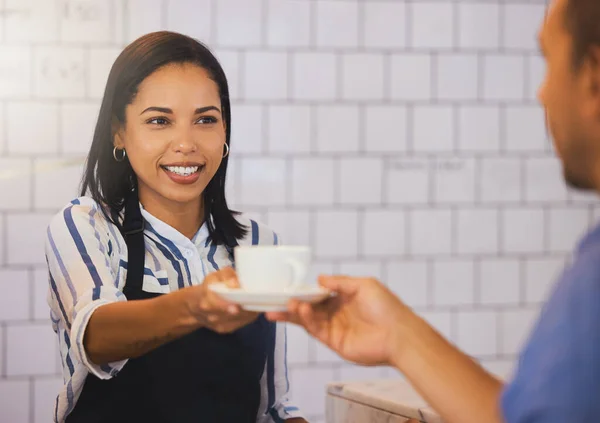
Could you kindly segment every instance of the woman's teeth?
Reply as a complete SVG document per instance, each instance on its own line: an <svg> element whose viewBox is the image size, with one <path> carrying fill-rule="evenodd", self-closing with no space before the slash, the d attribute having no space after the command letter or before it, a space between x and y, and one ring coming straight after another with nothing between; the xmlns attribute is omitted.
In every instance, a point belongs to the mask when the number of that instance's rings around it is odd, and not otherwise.
<svg viewBox="0 0 600 423"><path fill-rule="evenodd" d="M171 172L181 176L188 176L198 171L199 167L199 166L184 167L178 166L165 166L165 169Z"/></svg>

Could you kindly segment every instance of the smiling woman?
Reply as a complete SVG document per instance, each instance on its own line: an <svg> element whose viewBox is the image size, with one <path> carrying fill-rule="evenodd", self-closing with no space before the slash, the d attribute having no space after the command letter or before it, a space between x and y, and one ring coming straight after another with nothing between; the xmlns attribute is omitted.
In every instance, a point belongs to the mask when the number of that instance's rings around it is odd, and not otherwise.
<svg viewBox="0 0 600 423"><path fill-rule="evenodd" d="M224 195L231 128L231 117L227 81L219 62L204 45L186 36L170 32L156 32L140 38L127 47L116 60L110 72L83 179L81 195L54 217L48 228L46 243L53 327L59 338L65 384L56 401L54 422L89 422L252 422L305 421L288 397L285 326L268 322L262 315L245 311L217 297L207 286L218 281L236 285L232 249L243 244L277 244L277 235L269 229L229 209Z"/></svg>

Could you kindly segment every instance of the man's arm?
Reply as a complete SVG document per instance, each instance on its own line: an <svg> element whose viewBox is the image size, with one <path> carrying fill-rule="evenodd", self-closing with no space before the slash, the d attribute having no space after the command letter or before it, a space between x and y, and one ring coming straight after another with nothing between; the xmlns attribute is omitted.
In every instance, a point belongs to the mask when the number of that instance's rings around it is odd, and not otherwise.
<svg viewBox="0 0 600 423"><path fill-rule="evenodd" d="M290 303L288 313L268 313L267 317L272 320L289 321L304 326L308 332L347 360L364 365L393 365L403 372L423 397L441 416L447 423L501 423L502 419L499 404L502 384L471 359L453 346L380 283L373 279L361 279L341 277L324 277L319 280L323 286L336 292L337 296L320 305L295 302Z"/></svg>
<svg viewBox="0 0 600 423"><path fill-rule="evenodd" d="M397 332L398 342L405 344L391 356L391 364L402 372L423 397L442 417L447 423L499 423L503 421L499 405L503 384L484 370L479 364L453 346L423 320L411 312L399 326Z"/></svg>

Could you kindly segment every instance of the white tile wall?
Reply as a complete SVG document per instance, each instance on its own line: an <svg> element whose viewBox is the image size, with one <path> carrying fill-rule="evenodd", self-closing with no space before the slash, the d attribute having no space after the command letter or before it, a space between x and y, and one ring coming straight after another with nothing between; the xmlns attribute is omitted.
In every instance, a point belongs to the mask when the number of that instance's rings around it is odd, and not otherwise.
<svg viewBox="0 0 600 423"><path fill-rule="evenodd" d="M4 264L5 262L5 254L4 245L6 245L5 238L6 238L5 229L5 220L4 216L0 214L0 265Z"/></svg>
<svg viewBox="0 0 600 423"><path fill-rule="evenodd" d="M48 416L53 413L55 402L53 397L57 394L55 393L62 388L63 382L61 377L49 377L45 378L40 378L34 381L33 394L34 401L33 416L33 423L45 423L49 422Z"/></svg>
<svg viewBox="0 0 600 423"><path fill-rule="evenodd" d="M38 159L34 161L34 170L54 168L43 173L37 174L34 179L34 207L37 209L46 209L53 210L61 208L66 204L73 199L73 193L78 191L82 173L84 169L82 165L70 165L64 164L64 160L58 159Z"/></svg>
<svg viewBox="0 0 600 423"><path fill-rule="evenodd" d="M458 330L456 344L460 347L468 354L481 357L492 356L497 353L498 341L498 334L497 313L492 311L460 311L457 316L457 322Z"/></svg>
<svg viewBox="0 0 600 423"><path fill-rule="evenodd" d="M399 153L407 151L407 108L403 106L383 106L373 105L365 109L363 118L365 127L365 139L369 141L364 145L365 151L382 153L389 152Z"/></svg>
<svg viewBox="0 0 600 423"><path fill-rule="evenodd" d="M498 211L491 209L464 209L458 211L457 222L457 235L456 233L457 249L460 254L493 254L498 252L499 237L498 232Z"/></svg>
<svg viewBox="0 0 600 423"><path fill-rule="evenodd" d="M430 188L431 181L429 161L425 159L399 158L397 159L392 159L386 162L386 178L384 182L385 190L385 201L390 204L419 204L428 203L430 196Z"/></svg>
<svg viewBox="0 0 600 423"><path fill-rule="evenodd" d="M333 153L356 152L359 150L359 129L360 111L358 106L350 105L340 105L336 106L320 106L317 108L316 119L317 130L315 150L321 153Z"/></svg>
<svg viewBox="0 0 600 423"><path fill-rule="evenodd" d="M388 264L386 271L388 286L395 294L399 296L411 307L424 307L428 305L429 301L429 296L428 281L429 277L427 261L419 259L420 260L402 261L396 261Z"/></svg>
<svg viewBox="0 0 600 423"><path fill-rule="evenodd" d="M339 201L341 204L366 205L373 205L380 204L382 198L383 164L380 158L345 158L340 160L338 165L339 169L339 175L338 179L340 184L339 191Z"/></svg>
<svg viewBox="0 0 600 423"><path fill-rule="evenodd" d="M58 105L48 102L33 102L25 101L23 102L12 102L8 104L6 113L7 125L8 147L9 153L21 154L30 152L47 153L56 153L58 148Z"/></svg>
<svg viewBox="0 0 600 423"><path fill-rule="evenodd" d="M524 273L525 295L525 300L530 303L543 303L548 297L554 285L555 280L559 277L561 271L565 265L565 261L563 258L548 257L544 258L527 260Z"/></svg>
<svg viewBox="0 0 600 423"><path fill-rule="evenodd" d="M31 166L31 162L24 158L6 158L0 158L0 169L10 175L14 175L14 178L8 178L0 179L0 194L3 199L0 203L0 210L26 210L30 208L31 204L31 183L32 177L30 173ZM19 185L13 182L17 177L19 181Z"/></svg>
<svg viewBox="0 0 600 423"><path fill-rule="evenodd" d="M405 46L407 41L406 30L408 23L407 4L403 2L394 2L378 1L376 0L364 3L364 14L361 22L364 33L364 46L372 48L400 48Z"/></svg>
<svg viewBox="0 0 600 423"><path fill-rule="evenodd" d="M358 14L358 1L354 0L340 2L335 0L323 0L316 3L316 44L320 47L353 47L357 45L358 41L358 29L359 25Z"/></svg>
<svg viewBox="0 0 600 423"><path fill-rule="evenodd" d="M458 47L468 49L472 48L491 49L498 48L500 37L500 5L493 3L478 3L466 2L458 5L459 23L459 30Z"/></svg>
<svg viewBox="0 0 600 423"><path fill-rule="evenodd" d="M292 204L297 205L332 205L334 202L335 188L335 176L337 164L333 159L325 158L307 158L297 160L293 162L291 172L291 192Z"/></svg>
<svg viewBox="0 0 600 423"><path fill-rule="evenodd" d="M34 62L33 91L36 96L40 98L51 99L63 99L80 98L85 95L86 76L85 71L86 66L85 61L85 50L81 47L53 46L49 47L41 46L34 48Z"/></svg>
<svg viewBox="0 0 600 423"><path fill-rule="evenodd" d="M59 149L63 154L84 155L89 151L100 107L99 102L88 103L86 102L65 102L60 105L59 110L60 119L59 126L60 136L59 141ZM101 96L104 88L97 95Z"/></svg>
<svg viewBox="0 0 600 423"><path fill-rule="evenodd" d="M531 51L537 49L537 33L538 29L536 25L532 25L531 22L543 15L546 7L543 2L540 4L506 4L504 7L504 24L511 31L503 31L502 44L504 48L511 49Z"/></svg>
<svg viewBox="0 0 600 423"><path fill-rule="evenodd" d="M32 61L32 48L14 45L4 45L0 47L0 71L3 77L0 80L0 95L4 98L28 98L32 92L31 79L31 75L33 66Z"/></svg>
<svg viewBox="0 0 600 423"><path fill-rule="evenodd" d="M240 47L257 46L261 44L262 40L262 24L263 8L261 2L241 2L237 0L224 0L216 2L212 2L217 11L215 24L216 44L231 47ZM188 14L190 6L188 2Z"/></svg>
<svg viewBox="0 0 600 423"><path fill-rule="evenodd" d="M116 19L116 15L111 17L112 10L115 6L114 1L96 2L92 0L80 0L64 4L60 11L60 37L61 41L79 43L83 42L100 44L109 42L114 38L111 29L111 20ZM42 21L47 23L48 17L42 16ZM38 31L31 31L35 33Z"/></svg>
<svg viewBox="0 0 600 423"><path fill-rule="evenodd" d="M337 81L336 74L337 70L336 57L333 53L315 51L313 52L300 52L293 54L292 59L293 67L292 71L293 77L291 82L292 98L300 100L333 100L337 92ZM315 69L318 69L318 77L314 77Z"/></svg>
<svg viewBox="0 0 600 423"><path fill-rule="evenodd" d="M194 2L194 8L193 12L190 10L189 5L184 2L173 0L168 0L167 7L162 10L167 15L161 17L164 21L166 18L166 29L177 32L180 32L205 41L210 39L212 27L211 17L213 13L214 6L212 0L199 0Z"/></svg>
<svg viewBox="0 0 600 423"><path fill-rule="evenodd" d="M319 367L311 368L299 368L293 369L290 373L290 382L293 396L298 406L302 408L307 416L316 416L317 418L324 415L325 401L325 385L330 382L336 380L334 369L321 365ZM300 389L297 387L306 387L311 385L313 389Z"/></svg>
<svg viewBox="0 0 600 423"><path fill-rule="evenodd" d="M31 306L34 320L45 320L49 319L50 312L47 304L48 288L48 271L44 267L37 269L33 272L33 284L31 285L31 291L29 301L33 303Z"/></svg>
<svg viewBox="0 0 600 423"><path fill-rule="evenodd" d="M7 376L49 375L56 374L56 362L58 351L54 334L51 330L48 330L48 322L39 323L15 324L6 328L6 337L7 343L6 356Z"/></svg>
<svg viewBox="0 0 600 423"><path fill-rule="evenodd" d="M393 99L400 100L426 100L430 98L432 91L431 85L432 65L431 55L423 54L394 54L391 59L390 80L391 78L391 90L390 94Z"/></svg>
<svg viewBox="0 0 600 423"><path fill-rule="evenodd" d="M454 133L455 125L453 117L454 116L452 108L448 106L416 106L414 110L413 119L413 143L412 147L414 151L424 153L433 153L454 151Z"/></svg>
<svg viewBox="0 0 600 423"><path fill-rule="evenodd" d="M524 60L522 56L512 55L488 54L483 59L484 78L483 95L485 99L501 101L502 100L519 100L523 98L525 94L525 79L523 74L524 66Z"/></svg>
<svg viewBox="0 0 600 423"><path fill-rule="evenodd" d="M411 45L416 48L431 49L450 49L454 44L454 8L452 3L448 2L440 2L422 1L411 5Z"/></svg>
<svg viewBox="0 0 600 423"><path fill-rule="evenodd" d="M517 354L521 349L533 325L535 324L539 314L537 310L533 309L524 309L520 310L508 310L501 313L500 317L501 323L500 327L501 341L501 347L500 349L503 354L512 355Z"/></svg>
<svg viewBox="0 0 600 423"><path fill-rule="evenodd" d="M259 105L249 104L236 104L232 109L232 120L235 119L236 125L231 127L231 146L235 149L235 153L259 153L263 151L263 147L265 143L265 122L264 115L266 112L265 108Z"/></svg>
<svg viewBox="0 0 600 423"><path fill-rule="evenodd" d="M500 111L498 107L494 106L481 106L466 106L458 108L459 120L459 124L457 144L461 151L488 152L499 151L501 142L501 126Z"/></svg>
<svg viewBox="0 0 600 423"><path fill-rule="evenodd" d="M543 110L537 106L508 106L505 111L506 132L505 145L507 150L519 152L533 152L546 151L550 143L547 139Z"/></svg>
<svg viewBox="0 0 600 423"><path fill-rule="evenodd" d="M522 161L518 158L489 158L481 163L480 186L481 190L480 197L483 202L490 203L508 203L520 201L522 196L522 188L520 183L522 179Z"/></svg>
<svg viewBox="0 0 600 423"><path fill-rule="evenodd" d="M458 259L442 259L435 262L433 266L432 284L433 296L433 302L435 306L464 306L474 303L475 295L475 275L474 268L475 264L473 260Z"/></svg>
<svg viewBox="0 0 600 423"><path fill-rule="evenodd" d="M361 240L360 251L364 256L380 256L395 257L402 255L406 252L406 216L402 211L396 210L371 210L365 212L362 218L362 222L363 230L360 237Z"/></svg>
<svg viewBox="0 0 600 423"><path fill-rule="evenodd" d="M53 214L43 213L18 213L14 212L6 215L6 237L7 245L11 248L7 248L7 264L12 265L45 264L44 247L44 243L47 226Z"/></svg>
<svg viewBox="0 0 600 423"><path fill-rule="evenodd" d="M245 69L243 81L244 91L245 98L250 99L270 100L284 99L288 97L288 85L287 81L288 71L288 54L277 52L252 52L251 54L247 53L244 58L245 62Z"/></svg>
<svg viewBox="0 0 600 423"><path fill-rule="evenodd" d="M441 100L473 100L477 98L478 94L479 81L478 68L479 64L478 57L474 54L454 54L442 54L437 57L436 76L437 98Z"/></svg>
<svg viewBox="0 0 600 423"><path fill-rule="evenodd" d="M452 210L439 208L438 209L422 210L415 210L410 214L408 227L409 237L410 253L416 255L446 255L451 253L452 249Z"/></svg>
<svg viewBox="0 0 600 423"><path fill-rule="evenodd" d="M100 100L103 95L107 78L113 63L121 52L120 48L110 47L106 47L102 48L91 48L88 55L88 69L89 75L86 81L87 85L86 90L89 96Z"/></svg>
<svg viewBox="0 0 600 423"><path fill-rule="evenodd" d="M359 250L358 241L358 213L354 211L321 211L316 214L314 233L315 231L315 252L317 256L328 258L345 258L356 257Z"/></svg>
<svg viewBox="0 0 600 423"><path fill-rule="evenodd" d="M310 44L311 36L311 3L300 0L268 0L267 6L268 10L267 25L267 45L277 47L305 47Z"/></svg>
<svg viewBox="0 0 600 423"><path fill-rule="evenodd" d="M433 198L434 202L441 204L448 203L474 203L476 196L476 189L477 183L476 178L477 164L476 160L469 158L456 158L452 159L442 158L435 161L433 171L435 186L434 184Z"/></svg>
<svg viewBox="0 0 600 423"><path fill-rule="evenodd" d="M58 388L56 339L49 326L43 238L50 217L77 193L81 165L48 170L63 159L83 158L88 151L108 72L124 44L152 30L171 29L198 37L215 51L228 75L233 108L233 140L227 191L230 203L271 225L285 244L311 244L315 260L307 280L313 284L320 272L379 277L444 335L478 359L490 370L507 376L516 356L577 239L600 214L595 197L567 191L546 133L542 109L534 101L546 69L534 42L545 5L543 0L499 1L269 0L0 0L0 288L5 295L0 296L0 421L47 423ZM290 375L294 396L313 423L324 421L324 384L334 380L402 376L388 369L362 369L344 362L297 327L288 328Z"/></svg>
<svg viewBox="0 0 600 423"><path fill-rule="evenodd" d="M57 41L58 37L58 17L59 13L58 0L53 0L39 4L34 0L7 0L4 7L12 12L6 18L4 22L5 32L7 41L18 42L30 42Z"/></svg>
<svg viewBox="0 0 600 423"><path fill-rule="evenodd" d="M311 141L313 126L313 120L310 106L300 105L273 105L268 108L267 116L268 124L268 132L267 137L268 151L274 153L308 153L311 148Z"/></svg>
<svg viewBox="0 0 600 423"><path fill-rule="evenodd" d="M29 305L31 297L30 292L30 281L29 272L25 270L0 270L0 290L4 293L0 298L0 320L4 321L19 320L27 320L30 316L30 309Z"/></svg>
<svg viewBox="0 0 600 423"><path fill-rule="evenodd" d="M342 57L342 99L349 100L360 100L381 99L384 95L384 62L386 58L380 54L347 54Z"/></svg>
<svg viewBox="0 0 600 423"><path fill-rule="evenodd" d="M30 403L31 399L30 381L26 380L0 380L0 409L3 420L18 423L30 423ZM48 414L45 421L51 421Z"/></svg>
<svg viewBox="0 0 600 423"><path fill-rule="evenodd" d="M539 253L544 251L545 241L545 215L543 209L535 208L524 209L520 208L518 209L504 209L502 216L502 251L509 253Z"/></svg>
<svg viewBox="0 0 600 423"><path fill-rule="evenodd" d="M479 277L480 285L479 292L481 304L490 305L508 305L520 303L520 287L521 286L520 275L521 263L515 259L502 259L494 258L492 259L484 259L479 264Z"/></svg>

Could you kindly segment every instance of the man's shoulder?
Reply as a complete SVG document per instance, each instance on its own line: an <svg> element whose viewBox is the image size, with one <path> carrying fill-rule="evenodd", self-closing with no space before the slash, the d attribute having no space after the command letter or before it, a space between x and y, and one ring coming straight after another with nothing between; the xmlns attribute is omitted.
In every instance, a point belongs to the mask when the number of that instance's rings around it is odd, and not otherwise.
<svg viewBox="0 0 600 423"><path fill-rule="evenodd" d="M590 376L600 374L600 271L600 242L593 242L578 250L559 278L549 299L544 306L519 358L514 378L506 386L502 396L502 409L506 422L532 422L579 421L583 420L571 420L575 408L600 419L600 404L588 394L600 391L600 378Z"/></svg>

